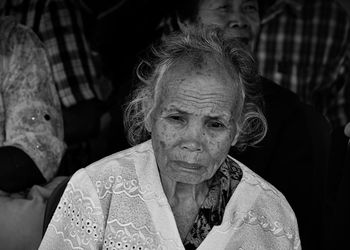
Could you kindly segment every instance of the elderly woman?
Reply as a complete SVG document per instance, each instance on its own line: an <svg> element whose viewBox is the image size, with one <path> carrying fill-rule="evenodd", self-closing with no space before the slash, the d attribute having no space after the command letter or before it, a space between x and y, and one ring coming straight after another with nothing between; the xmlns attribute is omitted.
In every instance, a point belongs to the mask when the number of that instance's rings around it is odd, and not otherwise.
<svg viewBox="0 0 350 250"><path fill-rule="evenodd" d="M335 191L336 184L329 186L341 171L329 171L328 165L330 153L331 132L327 120L311 106L301 102L299 97L291 91L264 77L260 76L257 84L261 89L261 93L264 103L263 111L269 128L268 132L262 141L254 147L248 147L243 151L237 151L235 147L230 148L229 154L247 166L261 177L270 182L287 197L298 219L299 232L302 239L304 248L313 249L321 249L323 245L319 232L326 229L325 220L325 215L329 215L328 203L325 199L328 187ZM272 1L246 0L176 0L172 15L162 22L164 34L172 30L180 30L189 25L214 26L222 30L227 37L235 38L247 44L252 52L255 44L261 46L259 39L260 20L265 4ZM267 52L266 56L284 62L291 54L284 50L275 49L281 52L274 54L273 43L267 43L271 51ZM282 70L278 74L284 82L291 73L286 63L281 63L282 67L277 67ZM297 1L274 1L282 3L287 9ZM274 65L264 65L270 68L274 72ZM268 27L272 26L270 21L265 20ZM302 63L298 66L293 68L303 68ZM305 53L305 61L310 55ZM285 42L282 37L280 45ZM327 184L326 179L332 180ZM314 211L311 217L310 211ZM266 35L266 31L262 32Z"/></svg>
<svg viewBox="0 0 350 250"><path fill-rule="evenodd" d="M216 31L190 30L182 34L172 34L154 51L155 56L152 61L137 69L142 85L137 91L127 109L126 120L129 124L129 135L132 142L141 144L107 157L74 174L67 186L45 234L40 249L229 249L300 249L297 221L291 208L282 194L271 185L255 174L244 165L227 155L231 145L241 148L259 142L266 134L266 120L255 103L257 98L250 89L255 84L256 70L251 55L237 44L224 42ZM151 139L143 142L149 135Z"/></svg>

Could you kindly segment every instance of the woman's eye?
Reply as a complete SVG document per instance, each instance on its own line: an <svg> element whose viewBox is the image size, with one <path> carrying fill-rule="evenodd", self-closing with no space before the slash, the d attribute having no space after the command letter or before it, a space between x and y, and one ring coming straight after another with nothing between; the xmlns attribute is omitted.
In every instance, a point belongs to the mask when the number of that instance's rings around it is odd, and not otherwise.
<svg viewBox="0 0 350 250"><path fill-rule="evenodd" d="M257 6L253 5L246 5L244 8L245 11L248 12L257 12L258 10Z"/></svg>
<svg viewBox="0 0 350 250"><path fill-rule="evenodd" d="M229 5L222 5L224 6L219 6L217 9L218 11L225 12L229 9Z"/></svg>
<svg viewBox="0 0 350 250"><path fill-rule="evenodd" d="M173 122L183 122L184 120L184 118L182 116L178 115L170 115L172 116L168 116L167 119Z"/></svg>
<svg viewBox="0 0 350 250"><path fill-rule="evenodd" d="M208 121L208 126L209 128L218 129L222 129L226 127L222 122L216 121L210 121L209 123Z"/></svg>

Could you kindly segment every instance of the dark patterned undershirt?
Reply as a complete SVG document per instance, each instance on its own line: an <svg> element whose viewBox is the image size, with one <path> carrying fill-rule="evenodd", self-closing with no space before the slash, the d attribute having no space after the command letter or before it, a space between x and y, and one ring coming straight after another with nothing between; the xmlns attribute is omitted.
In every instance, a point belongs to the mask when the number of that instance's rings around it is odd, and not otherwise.
<svg viewBox="0 0 350 250"><path fill-rule="evenodd" d="M196 218L192 227L185 239L184 244L186 250L190 250L198 248L199 246L209 233L213 227L221 224L226 206L242 177L242 171L236 162L228 158L224 162L210 181L208 194L200 208Z"/></svg>

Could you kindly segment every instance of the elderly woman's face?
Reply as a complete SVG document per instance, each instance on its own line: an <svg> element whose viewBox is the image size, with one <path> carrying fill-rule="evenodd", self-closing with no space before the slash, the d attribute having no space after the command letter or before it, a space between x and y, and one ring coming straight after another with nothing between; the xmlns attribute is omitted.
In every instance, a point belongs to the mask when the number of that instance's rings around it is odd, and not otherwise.
<svg viewBox="0 0 350 250"><path fill-rule="evenodd" d="M202 62L201 66L193 67L187 63L177 64L165 74L160 84L161 88L157 105L151 116L151 124L152 142L157 162L160 172L175 181L190 184L198 184L211 178L224 160L235 137L236 133L235 118L236 114L235 101L235 92L232 82L232 78L224 70L208 65L213 63Z"/></svg>
<svg viewBox="0 0 350 250"><path fill-rule="evenodd" d="M198 21L204 25L216 26L222 29L227 38L237 38L241 40L252 47L258 33L260 22L257 0L201 0L198 9Z"/></svg>

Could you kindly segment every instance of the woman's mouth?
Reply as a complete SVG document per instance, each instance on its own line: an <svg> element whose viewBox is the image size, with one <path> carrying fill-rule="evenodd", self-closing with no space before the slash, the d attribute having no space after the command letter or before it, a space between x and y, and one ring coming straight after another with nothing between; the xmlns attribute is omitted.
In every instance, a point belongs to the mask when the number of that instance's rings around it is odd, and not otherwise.
<svg viewBox="0 0 350 250"><path fill-rule="evenodd" d="M198 170L202 168L203 166L203 165L195 163L189 163L181 161L176 161L175 163L179 166L186 169L194 170Z"/></svg>

